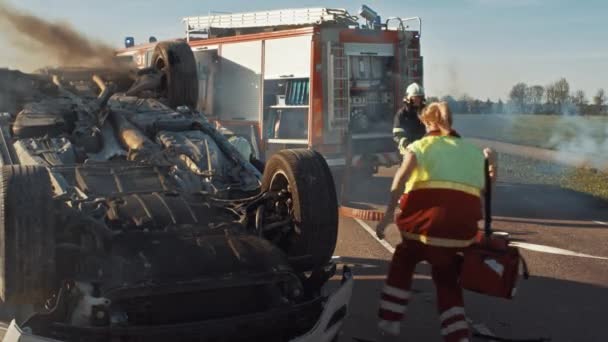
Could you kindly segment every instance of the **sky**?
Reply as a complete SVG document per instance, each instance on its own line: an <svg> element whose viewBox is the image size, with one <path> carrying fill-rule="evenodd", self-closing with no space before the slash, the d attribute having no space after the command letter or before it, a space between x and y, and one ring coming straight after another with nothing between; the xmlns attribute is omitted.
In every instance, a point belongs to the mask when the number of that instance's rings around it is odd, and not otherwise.
<svg viewBox="0 0 608 342"><path fill-rule="evenodd" d="M54 21L66 22L88 36L118 47L122 47L125 36L134 36L137 43L143 43L152 35L162 40L184 36L181 18L185 16L205 15L210 11L243 12L286 8L317 7L345 8L355 15L362 4L367 4L382 16L422 17L423 27L421 40L425 74L424 80L427 96L442 96L448 94L460 97L464 94L483 99L506 99L510 88L517 82L546 85L564 76L569 81L572 90L583 89L590 99L600 87L608 90L608 24L605 17L608 12L608 0L583 0L577 1L555 0L370 0L363 2L339 0L327 1L297 0L226 0L220 1L182 0L0 0L21 9ZM27 56L21 56L15 50L8 37L3 37L0 30L0 67L20 68L27 60Z"/></svg>

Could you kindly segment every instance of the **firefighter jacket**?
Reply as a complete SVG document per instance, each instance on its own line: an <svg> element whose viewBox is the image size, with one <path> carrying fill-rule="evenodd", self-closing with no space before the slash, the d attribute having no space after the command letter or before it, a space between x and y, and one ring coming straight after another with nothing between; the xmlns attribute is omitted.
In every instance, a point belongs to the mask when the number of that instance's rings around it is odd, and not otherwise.
<svg viewBox="0 0 608 342"><path fill-rule="evenodd" d="M477 224L482 218L481 194L485 185L484 156L480 148L462 139L454 132L448 136L442 136L437 132L431 132L421 139L409 145L407 149L416 155L417 166L406 183L405 192L400 202L401 212L397 219L397 223L405 239L415 240L431 246L463 248L474 242L478 229Z"/></svg>
<svg viewBox="0 0 608 342"><path fill-rule="evenodd" d="M425 127L419 119L418 116L422 108L418 110L406 104L395 114L393 128L393 138L397 145L401 153L404 153L406 147L411 143L421 138L425 135Z"/></svg>

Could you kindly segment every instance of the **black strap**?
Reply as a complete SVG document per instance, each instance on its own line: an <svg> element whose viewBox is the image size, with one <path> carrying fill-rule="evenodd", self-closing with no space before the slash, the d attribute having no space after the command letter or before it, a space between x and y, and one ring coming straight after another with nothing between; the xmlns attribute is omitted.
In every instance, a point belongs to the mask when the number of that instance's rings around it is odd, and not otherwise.
<svg viewBox="0 0 608 342"><path fill-rule="evenodd" d="M529 273L529 269L526 261L522 255L520 255L520 260L522 264L523 268L522 272L524 280L525 279L529 279L530 274Z"/></svg>
<svg viewBox="0 0 608 342"><path fill-rule="evenodd" d="M485 213L484 230L487 237L491 236L492 232L491 223L492 225L492 184L489 167L489 160L485 159L484 167L485 171L485 191L484 195L485 203L484 207Z"/></svg>

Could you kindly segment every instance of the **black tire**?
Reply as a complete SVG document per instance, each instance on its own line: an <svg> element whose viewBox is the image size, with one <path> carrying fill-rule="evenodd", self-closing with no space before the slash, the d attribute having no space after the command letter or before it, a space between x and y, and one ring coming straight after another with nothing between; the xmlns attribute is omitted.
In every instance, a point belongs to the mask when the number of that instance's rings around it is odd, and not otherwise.
<svg viewBox="0 0 608 342"><path fill-rule="evenodd" d="M41 303L48 298L55 281L55 223L53 205L51 181L47 171L44 167L34 166L11 165L2 167L0 173L0 301L7 303L30 304Z"/></svg>
<svg viewBox="0 0 608 342"><path fill-rule="evenodd" d="M161 91L168 101L169 106L173 108L180 106L187 106L191 109L196 109L198 100L198 83L197 70L195 58L190 46L184 42L162 42L157 44L152 56L152 67L163 72L163 79L161 87Z"/></svg>
<svg viewBox="0 0 608 342"><path fill-rule="evenodd" d="M303 271L311 270L317 267L323 266L331 259L336 245L338 229L338 206L335 185L329 168L323 156L315 151L304 149L282 150L273 155L267 163L262 181L262 191L276 191L281 184L277 179L286 179L290 188L296 229L292 232L287 244L279 246L283 249L292 262L292 266L298 270Z"/></svg>

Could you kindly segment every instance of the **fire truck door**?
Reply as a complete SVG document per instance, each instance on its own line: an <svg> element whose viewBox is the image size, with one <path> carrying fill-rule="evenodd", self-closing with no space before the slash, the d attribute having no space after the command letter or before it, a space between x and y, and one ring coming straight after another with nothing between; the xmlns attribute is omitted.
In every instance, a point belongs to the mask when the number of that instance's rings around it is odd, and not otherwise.
<svg viewBox="0 0 608 342"><path fill-rule="evenodd" d="M216 86L215 84L218 61L218 52L217 47L203 47L199 48L194 48L194 54L197 66L197 74L199 82L199 96L197 110L208 115L214 114L214 91Z"/></svg>

